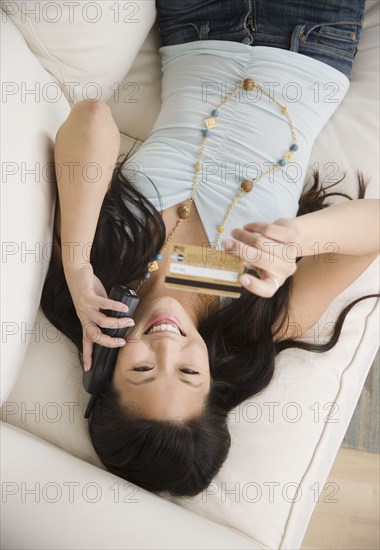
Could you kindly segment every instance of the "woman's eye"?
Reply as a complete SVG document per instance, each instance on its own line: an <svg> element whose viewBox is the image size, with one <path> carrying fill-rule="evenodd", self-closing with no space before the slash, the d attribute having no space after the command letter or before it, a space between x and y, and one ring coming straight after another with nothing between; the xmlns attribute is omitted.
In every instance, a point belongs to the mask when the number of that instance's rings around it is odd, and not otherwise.
<svg viewBox="0 0 380 550"><path fill-rule="evenodd" d="M142 366L140 367L136 367L130 370L132 370L138 372L144 372L149 371L153 369L153 367L146 366ZM184 369L180 369L182 373L193 375L199 374L199 372L193 370L188 368L182 368Z"/></svg>
<svg viewBox="0 0 380 550"><path fill-rule="evenodd" d="M179 369L183 372L187 374L199 374L199 372L195 371L191 370L193 369L184 368L183 369Z"/></svg>
<svg viewBox="0 0 380 550"><path fill-rule="evenodd" d="M152 370L152 368L147 366L141 366L143 367L138 367L131 369L134 371L142 372Z"/></svg>

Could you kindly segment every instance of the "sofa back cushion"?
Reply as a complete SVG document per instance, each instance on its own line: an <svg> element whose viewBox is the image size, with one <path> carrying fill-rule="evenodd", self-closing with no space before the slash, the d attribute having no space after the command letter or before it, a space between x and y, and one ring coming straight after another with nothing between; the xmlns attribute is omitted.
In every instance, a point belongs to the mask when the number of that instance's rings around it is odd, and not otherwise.
<svg viewBox="0 0 380 550"><path fill-rule="evenodd" d="M10 19L17 27L24 37L30 49L44 68L59 82L67 98L70 103L91 98L106 101L116 92L118 85L130 68L156 18L155 0L141 0L117 2L100 2L68 1L64 2L38 1L4 0L0 3L4 13L3 19Z"/></svg>

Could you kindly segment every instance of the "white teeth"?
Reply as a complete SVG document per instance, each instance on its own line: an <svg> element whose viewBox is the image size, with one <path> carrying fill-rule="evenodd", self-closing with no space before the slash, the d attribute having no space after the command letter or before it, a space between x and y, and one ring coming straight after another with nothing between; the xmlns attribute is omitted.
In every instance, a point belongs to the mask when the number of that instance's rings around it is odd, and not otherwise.
<svg viewBox="0 0 380 550"><path fill-rule="evenodd" d="M161 324L155 326L146 333L149 334L157 332L169 331L174 332L180 335L181 335L181 333L179 329L175 326L170 324Z"/></svg>

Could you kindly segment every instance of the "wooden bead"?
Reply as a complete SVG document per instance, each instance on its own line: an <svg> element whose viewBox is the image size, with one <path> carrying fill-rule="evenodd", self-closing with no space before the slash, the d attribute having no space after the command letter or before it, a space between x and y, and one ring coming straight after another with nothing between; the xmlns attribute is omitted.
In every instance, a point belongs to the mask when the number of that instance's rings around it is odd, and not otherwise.
<svg viewBox="0 0 380 550"><path fill-rule="evenodd" d="M240 187L243 192L249 193L253 188L253 182L249 180L243 180Z"/></svg>
<svg viewBox="0 0 380 550"><path fill-rule="evenodd" d="M188 206L184 205L178 208L177 212L180 219L185 220L189 218L190 216L190 209Z"/></svg>
<svg viewBox="0 0 380 550"><path fill-rule="evenodd" d="M248 91L252 90L254 88L255 84L255 82L251 79L245 79L243 84L243 88Z"/></svg>

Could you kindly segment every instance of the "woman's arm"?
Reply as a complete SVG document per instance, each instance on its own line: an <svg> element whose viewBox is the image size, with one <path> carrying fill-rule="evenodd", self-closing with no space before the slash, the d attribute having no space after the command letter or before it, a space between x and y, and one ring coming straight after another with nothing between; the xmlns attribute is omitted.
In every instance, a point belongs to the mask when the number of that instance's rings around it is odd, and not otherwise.
<svg viewBox="0 0 380 550"><path fill-rule="evenodd" d="M120 135L109 108L105 103L82 101L74 105L68 118L60 128L56 137L55 152L55 160L60 207L62 254L62 262L65 270L78 267L89 262L91 247L99 217L99 213L112 176L113 169L119 153Z"/></svg>
<svg viewBox="0 0 380 550"><path fill-rule="evenodd" d="M287 221L298 230L299 242L303 257L299 263L293 278L289 327L285 334L277 335L276 339L300 338L318 322L332 301L361 275L379 255L379 205L380 201L376 199L357 199L329 207L325 209L298 217ZM317 255L318 247L321 254ZM317 325L315 330L322 328Z"/></svg>
<svg viewBox="0 0 380 550"><path fill-rule="evenodd" d="M241 228L235 228L230 233L237 241L224 241L225 249L238 255L243 258L245 267L261 270L259 279L251 275L245 274L240 278L240 283L253 293L265 297L271 297L290 275L294 275L297 268L295 261L297 257L303 257L303 267L312 265L317 282L320 284L323 277L325 282L330 278L328 285L330 289L334 286L334 292L343 290L341 283L349 284L373 261L379 252L379 199L357 199L298 217L289 219L279 219L270 224L259 222L248 223ZM321 263L336 266L334 273L331 267L326 271L323 266L318 268L320 272L317 277L316 265Z"/></svg>
<svg viewBox="0 0 380 550"><path fill-rule="evenodd" d="M100 308L127 313L129 308L122 303L109 299L101 281L94 274L90 259L90 252L98 221L100 210L112 176L113 169L119 153L120 135L109 108L105 103L82 101L74 105L68 118L58 131L55 148L55 158L60 207L57 214L57 223L60 223L62 262L67 283L83 332L83 356L85 371L91 368L93 345L97 343L106 347L119 347L125 344L125 340L106 335L99 328L120 328L134 325L134 321L128 317L119 318L109 317L100 312Z"/></svg>
<svg viewBox="0 0 380 550"><path fill-rule="evenodd" d="M293 283L290 304L290 320L289 327L284 334L277 335L275 339L299 338L317 322L331 302L366 270L379 254L379 199L357 199L291 219L279 219L271 224L255 222L246 225L241 229L234 229L231 233L239 242L226 244L227 251L234 248L236 253L246 260L255 257L253 246L260 251L257 262L252 263L245 261L246 267L250 267L262 269L259 280L255 277L245 274L241 279L242 284L252 293L265 297L273 297L277 285L273 285L273 277L281 285L289 275L293 275ZM302 256L296 267L294 263L295 256Z"/></svg>
<svg viewBox="0 0 380 550"><path fill-rule="evenodd" d="M297 253L297 256L306 256L330 253L341 255L363 256L372 255L380 250L380 201L376 199L358 199L352 200L288 220L282 219L276 220L275 224L293 227L299 235L296 243L301 253Z"/></svg>

